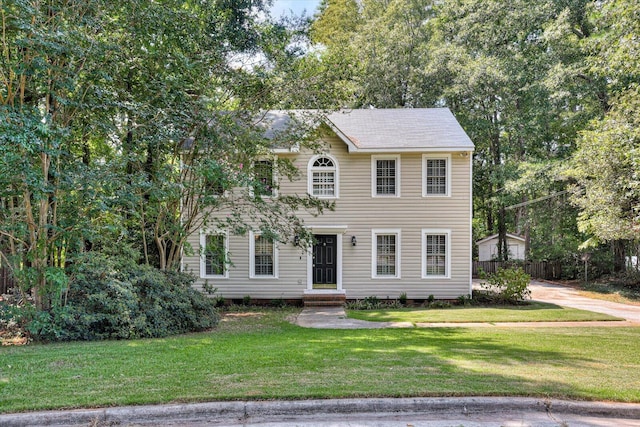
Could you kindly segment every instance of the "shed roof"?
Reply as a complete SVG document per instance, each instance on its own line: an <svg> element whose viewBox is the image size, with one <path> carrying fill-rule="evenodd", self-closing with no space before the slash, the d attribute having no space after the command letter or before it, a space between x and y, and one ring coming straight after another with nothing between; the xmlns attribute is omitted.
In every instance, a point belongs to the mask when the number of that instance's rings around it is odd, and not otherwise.
<svg viewBox="0 0 640 427"><path fill-rule="evenodd" d="M498 234L494 234L477 241L476 244L478 245L489 241L498 238ZM506 233L507 238L509 238L523 242L525 242L525 238L521 236L514 234L510 233Z"/></svg>

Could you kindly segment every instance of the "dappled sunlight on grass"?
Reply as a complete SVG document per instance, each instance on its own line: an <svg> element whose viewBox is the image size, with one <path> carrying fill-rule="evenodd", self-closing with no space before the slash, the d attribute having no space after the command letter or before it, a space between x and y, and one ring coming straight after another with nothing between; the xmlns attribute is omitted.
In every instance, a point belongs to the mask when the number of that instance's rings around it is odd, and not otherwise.
<svg viewBox="0 0 640 427"><path fill-rule="evenodd" d="M565 321L613 321L624 320L609 315L582 310L558 306L554 304L535 302L523 305L488 307L454 307L441 309L427 308L415 308L368 310L349 310L347 314L352 318L361 320L372 321L423 323L440 323L444 322L455 323L477 322L486 323L509 322L542 322Z"/></svg>
<svg viewBox="0 0 640 427"><path fill-rule="evenodd" d="M242 318L249 318L247 317L255 318L259 318L265 315L263 314L265 313L257 312L231 312L229 313L224 313L221 319L221 321L231 321L235 319Z"/></svg>
<svg viewBox="0 0 640 427"><path fill-rule="evenodd" d="M552 328L486 329L476 328L329 330L307 329L292 325L285 320L296 310L264 310L264 316L235 316L232 328L222 327L210 332L152 340L44 345L0 349L1 387L0 412L82 406L97 406L214 400L365 397L369 396L518 395L640 401L640 362L637 356L640 351L637 328Z"/></svg>

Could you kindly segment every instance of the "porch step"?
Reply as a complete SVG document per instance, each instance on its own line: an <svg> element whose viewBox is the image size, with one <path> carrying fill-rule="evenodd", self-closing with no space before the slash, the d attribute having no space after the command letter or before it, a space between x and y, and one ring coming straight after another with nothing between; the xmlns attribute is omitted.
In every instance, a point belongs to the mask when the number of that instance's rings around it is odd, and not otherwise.
<svg viewBox="0 0 640 427"><path fill-rule="evenodd" d="M303 302L305 307L332 307L336 306L343 307L346 301L346 295L343 293L312 293L310 294L305 294L303 297Z"/></svg>

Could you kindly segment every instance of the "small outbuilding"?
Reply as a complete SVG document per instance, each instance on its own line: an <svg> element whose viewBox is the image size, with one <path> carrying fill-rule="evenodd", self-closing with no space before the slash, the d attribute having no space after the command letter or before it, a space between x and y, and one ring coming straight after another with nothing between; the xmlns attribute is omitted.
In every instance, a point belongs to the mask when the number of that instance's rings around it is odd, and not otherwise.
<svg viewBox="0 0 640 427"><path fill-rule="evenodd" d="M498 234L494 234L476 242L478 249L478 261L490 261L498 258ZM515 234L507 233L507 244L509 255L509 259L520 260L525 260L525 238Z"/></svg>

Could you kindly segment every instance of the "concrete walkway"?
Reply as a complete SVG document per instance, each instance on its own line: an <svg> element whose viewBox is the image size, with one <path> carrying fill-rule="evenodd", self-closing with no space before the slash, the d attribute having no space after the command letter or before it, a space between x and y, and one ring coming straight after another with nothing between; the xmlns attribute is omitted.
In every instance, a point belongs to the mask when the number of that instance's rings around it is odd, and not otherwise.
<svg viewBox="0 0 640 427"><path fill-rule="evenodd" d="M508 327L572 327L601 326L605 327L640 326L640 306L629 305L589 298L582 296L574 289L565 286L533 280L530 285L531 295L533 300L574 308L607 314L624 320L618 321L568 322L507 322L485 323L419 323L413 324L409 322L371 322L347 318L344 307L306 307L293 322L301 327L325 329L356 329L434 327L481 327L485 328Z"/></svg>

